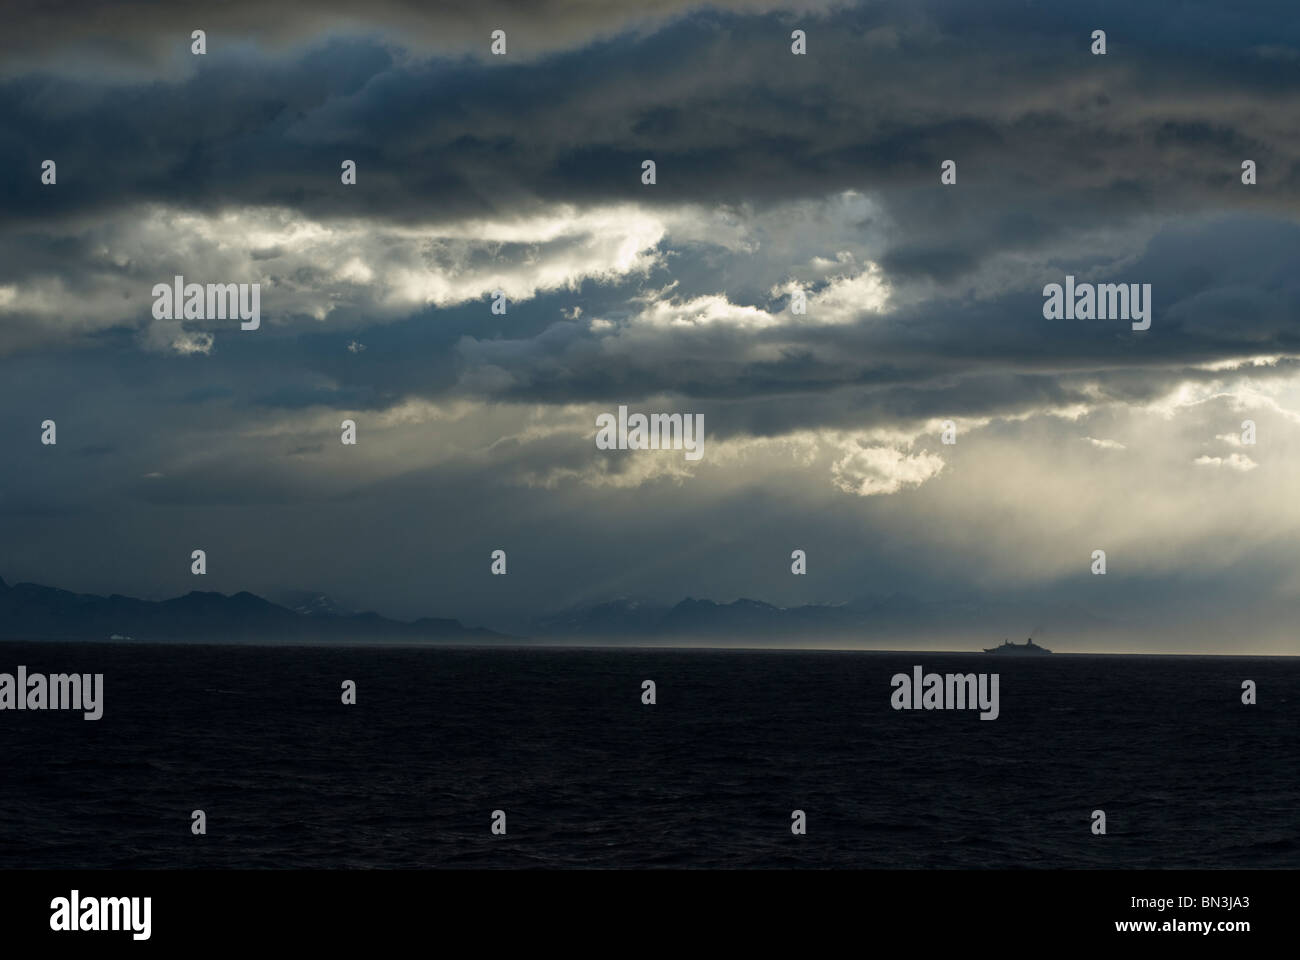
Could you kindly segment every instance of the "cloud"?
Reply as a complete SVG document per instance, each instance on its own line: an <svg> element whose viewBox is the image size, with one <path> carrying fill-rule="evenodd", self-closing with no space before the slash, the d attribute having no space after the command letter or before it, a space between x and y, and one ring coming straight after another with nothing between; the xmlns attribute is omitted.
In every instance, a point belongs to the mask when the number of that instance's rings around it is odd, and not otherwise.
<svg viewBox="0 0 1300 960"><path fill-rule="evenodd" d="M291 55L334 34L360 32L374 35L423 55L488 57L492 29L506 30L511 62L526 61L629 31L649 32L691 11L708 8L758 14L777 9L814 14L839 4L819 0L707 0L646 0L633 8L588 0L531 0L527 4L501 0L445 0L433 6L412 0L378 0L367 5L364 15L344 0L284 0L273 18L254 0L228 0L217 6L177 3L162 6L138 0L118 4L109 23L93 0L73 0L63 4L57 17L37 3L11 14L0 48L10 72L53 63L72 73L85 68L86 59L103 73L123 79L140 76L149 68L166 68L179 74L192 65L191 33L196 23L207 29L209 57L229 45L246 55L251 44L270 55ZM110 26L113 43L103 42Z"/></svg>
<svg viewBox="0 0 1300 960"><path fill-rule="evenodd" d="M177 353L183 355L192 355L197 354L206 355L210 353L213 345L213 337L211 333L193 332L182 332L172 339L169 347Z"/></svg>
<svg viewBox="0 0 1300 960"><path fill-rule="evenodd" d="M0 235L0 249L13 252L8 269L22 275L0 287L0 317L16 322L14 329L0 329L0 352L80 338L99 330L128 325L143 330L143 346L186 353L211 351L212 334L184 329L184 322L152 318L152 286L180 275L190 282L260 283L263 318L270 325L306 322L316 327L328 321L352 326L406 316L428 306L447 307L486 297L498 288L512 301L526 300L548 291L575 289L585 281L610 282L646 272L660 261L656 249L667 229L666 218L630 207L578 211L563 206L516 220L384 228L364 221L316 222L287 209L242 208L209 215L175 208L148 207L87 227L54 231L42 242L63 252L58 262L30 255L31 237Z"/></svg>
<svg viewBox="0 0 1300 960"><path fill-rule="evenodd" d="M915 487L938 475L945 465L942 458L924 451L917 454L909 454L893 448L878 446L865 446L860 443L850 449L832 466L832 475L835 486L848 493L864 496L892 494L906 487Z"/></svg>
<svg viewBox="0 0 1300 960"><path fill-rule="evenodd" d="M604 4L552 2L430 10L383 2L363 19L292 4L272 22L241 3L209 8L127 6L110 29L97 13L61 10L58 30L32 10L6 24L11 78L0 84L0 112L8 121L0 143L34 174L5 182L0 196L13 219L28 223L147 203L190 207L291 206L310 219L362 216L405 222L515 216L536 206L699 203L762 206L850 191L867 194L897 229L876 259L892 275L947 284L961 282L996 257L1032 256L1041 245L1154 217L1225 212L1295 214L1300 143L1286 120L1300 95L1300 83L1286 60L1242 57L1262 40L1283 49L1300 40L1274 16L1222 20L1202 7L1187 31L1220 30L1192 56L1172 56L1144 5L1112 11L1112 34L1125 37L1124 59L1082 54L1092 24L1083 10L1053 18L1016 0L988 4L978 25L953 4L808 4L811 53L802 59L789 55L790 8L769 2L659 3L633 11ZM131 61L143 75L118 87L73 66L89 53ZM487 57L488 32L508 20L517 24L510 57ZM67 157L57 189L42 185L34 172L46 157ZM189 56L188 36L197 18L209 23L210 54ZM958 185L938 190L939 162L959 158ZM1239 184L1244 156L1261 165L1258 190ZM342 188L337 171L343 158L359 163L356 187ZM640 185L640 163L652 156L660 166L657 186ZM94 177L71 159L94 152ZM161 72L155 52L184 69Z"/></svg>
<svg viewBox="0 0 1300 960"><path fill-rule="evenodd" d="M1100 439L1089 436L1082 438L1096 448L1111 450L1122 450L1126 449L1125 445L1117 441L1106 439Z"/></svg>
<svg viewBox="0 0 1300 960"><path fill-rule="evenodd" d="M1207 466L1212 466L1217 468L1224 467L1242 472L1247 472L1256 468L1258 464L1249 457L1239 453L1233 453L1226 457L1213 457L1206 455L1199 456L1193 462L1198 465Z"/></svg>

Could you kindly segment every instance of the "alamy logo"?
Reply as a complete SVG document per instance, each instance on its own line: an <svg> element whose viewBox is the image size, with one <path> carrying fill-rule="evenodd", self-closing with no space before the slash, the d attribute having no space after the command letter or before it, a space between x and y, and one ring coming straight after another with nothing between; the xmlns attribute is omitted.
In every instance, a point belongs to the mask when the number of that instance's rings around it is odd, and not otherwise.
<svg viewBox="0 0 1300 960"><path fill-rule="evenodd" d="M73 889L68 897L57 897L51 900L50 930L58 932L97 931L131 931L134 940L148 940L151 935L151 897L81 897L78 890Z"/></svg>
<svg viewBox="0 0 1300 960"><path fill-rule="evenodd" d="M703 414L628 414L626 406L619 406L617 417L611 413L601 413L596 418L596 447L602 450L624 450L673 449L685 451L685 459L693 461L702 458L703 427Z"/></svg>
<svg viewBox="0 0 1300 960"><path fill-rule="evenodd" d="M0 673L0 710L81 710L85 720L99 720L103 712L103 674L28 674L25 665L18 665L16 674Z"/></svg>
<svg viewBox="0 0 1300 960"><path fill-rule="evenodd" d="M151 289L155 300L152 313L155 319L216 320L241 319L241 330L257 330L260 325L260 283L201 284L184 282L183 276L176 275L173 284L158 283Z"/></svg>
<svg viewBox="0 0 1300 960"><path fill-rule="evenodd" d="M921 665L915 665L911 676L903 673L894 674L890 685L895 688L891 698L891 705L894 710L915 709L981 709L980 720L995 720L999 714L999 674L923 674Z"/></svg>
<svg viewBox="0 0 1300 960"><path fill-rule="evenodd" d="M1064 286L1054 283L1045 285L1043 289L1044 302L1043 315L1045 319L1111 319L1134 320L1131 326L1134 331L1148 330L1151 322L1151 284L1102 284L1094 286L1090 283L1075 284L1075 277L1068 275Z"/></svg>

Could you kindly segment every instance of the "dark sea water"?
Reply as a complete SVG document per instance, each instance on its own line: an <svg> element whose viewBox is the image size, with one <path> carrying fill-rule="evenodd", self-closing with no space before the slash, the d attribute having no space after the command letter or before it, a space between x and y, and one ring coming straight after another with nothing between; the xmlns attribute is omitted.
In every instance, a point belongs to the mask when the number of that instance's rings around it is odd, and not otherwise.
<svg viewBox="0 0 1300 960"><path fill-rule="evenodd" d="M104 719L89 723L78 713L0 711L0 867L99 868L765 867L1034 868L1300 867L1300 659L1061 656L1032 660L929 654L510 648L289 647L0 643L0 672L103 672L106 690ZM935 672L999 672L1000 718L981 722L976 711L894 711L889 678L916 665ZM1243 679L1258 683L1258 705L1239 702ZM1089 814L1104 809L1108 835L1091 835ZM793 809L807 812L808 835L791 835ZM488 830L494 809L507 811L507 836ZM207 813L208 835L191 835L193 809ZM657 705L641 704L642 680L657 681ZM339 702L344 679L358 684L356 706Z"/></svg>

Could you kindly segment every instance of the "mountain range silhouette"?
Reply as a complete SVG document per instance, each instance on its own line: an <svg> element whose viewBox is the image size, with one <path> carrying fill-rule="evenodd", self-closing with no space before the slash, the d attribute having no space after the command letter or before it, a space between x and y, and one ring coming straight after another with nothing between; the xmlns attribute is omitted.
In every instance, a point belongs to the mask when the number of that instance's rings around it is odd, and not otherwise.
<svg viewBox="0 0 1300 960"><path fill-rule="evenodd" d="M457 619L424 617L410 622L391 619L372 612L350 613L319 592L291 591L282 605L245 591L230 595L199 591L159 602L124 596L83 594L31 583L8 584L0 578L0 639L108 639L116 635L138 640L230 640L272 642L285 640L501 642L516 640L599 642L692 641L707 643L757 643L796 646L818 641L842 642L1002 636L1029 621L1067 625L1070 630L1104 628L1112 625L1072 605L991 601L925 600L899 593L844 602L781 607L745 597L727 603L689 597L671 605L621 597L532 619L521 636L463 624Z"/></svg>
<svg viewBox="0 0 1300 960"><path fill-rule="evenodd" d="M107 597L73 592L31 583L8 584L0 577L0 639L107 639L114 634L138 640L202 639L256 641L331 639L355 641L397 641L440 640L463 641L506 640L508 636L487 629L467 627L455 619L423 618L410 622L392 620L371 612L350 614L320 613L316 609L292 610L245 591L228 596L219 593L196 591L165 601L150 601L114 594Z"/></svg>

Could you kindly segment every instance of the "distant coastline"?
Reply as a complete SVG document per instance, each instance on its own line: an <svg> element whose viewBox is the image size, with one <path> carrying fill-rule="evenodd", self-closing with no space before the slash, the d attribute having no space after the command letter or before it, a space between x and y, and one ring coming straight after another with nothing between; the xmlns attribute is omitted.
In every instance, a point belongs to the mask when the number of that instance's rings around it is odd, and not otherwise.
<svg viewBox="0 0 1300 960"><path fill-rule="evenodd" d="M883 598L782 608L748 598L725 603L690 597L668 607L621 599L536 618L531 629L509 632L465 625L460 619L423 617L410 622L344 610L322 594L294 591L280 604L244 591L231 595L198 591L164 601L78 593L32 583L8 584L0 577L0 642L71 642L339 646L394 645L488 646L506 649L551 648L690 649L728 651L825 651L895 653L922 651L939 655L987 657L991 648L978 646L966 638L979 631L980 620L1030 619L1011 604L976 609L969 604L929 602L897 594ZM1055 651L1045 659L1080 656L1209 656L1239 658L1294 658L1298 654L1088 649L1099 642L1096 636L1091 642L1072 640L1069 652ZM1035 610L1033 622L1049 622L1045 611ZM1016 644L1017 659L1023 659L1025 644Z"/></svg>

